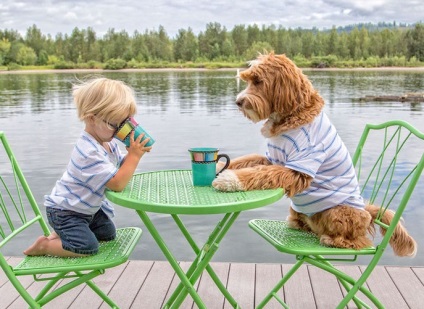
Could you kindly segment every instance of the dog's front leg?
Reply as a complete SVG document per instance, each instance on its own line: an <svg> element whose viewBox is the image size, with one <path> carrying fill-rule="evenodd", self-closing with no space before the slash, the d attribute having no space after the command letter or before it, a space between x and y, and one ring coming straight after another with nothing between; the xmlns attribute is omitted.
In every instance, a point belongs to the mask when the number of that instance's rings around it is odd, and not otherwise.
<svg viewBox="0 0 424 309"><path fill-rule="evenodd" d="M271 165L272 163L264 156L257 154L248 154L250 155L246 155L235 158L230 160L230 164L227 169L238 169L260 165ZM226 163L221 161L217 163L217 167L216 168L217 172L221 171L225 164Z"/></svg>
<svg viewBox="0 0 424 309"><path fill-rule="evenodd" d="M282 188L285 190L285 194L289 197L304 190L309 187L313 178L307 175L287 168L279 165L261 165L258 166L232 170L226 170L223 172L213 181L212 186L221 191L228 191L226 192L269 189Z"/></svg>
<svg viewBox="0 0 424 309"><path fill-rule="evenodd" d="M230 164L228 168L231 169L239 169L248 167L252 167L260 165L271 165L272 163L264 156L257 154L248 154L250 155L245 155L231 160Z"/></svg>

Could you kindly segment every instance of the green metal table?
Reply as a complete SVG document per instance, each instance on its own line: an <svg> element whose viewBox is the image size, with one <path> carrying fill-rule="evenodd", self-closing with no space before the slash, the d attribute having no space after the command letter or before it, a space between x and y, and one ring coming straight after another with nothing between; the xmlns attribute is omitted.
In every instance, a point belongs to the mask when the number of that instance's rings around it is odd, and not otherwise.
<svg viewBox="0 0 424 309"><path fill-rule="evenodd" d="M106 197L113 203L129 208L135 209L148 230L179 277L181 282L167 301L163 308L178 308L189 293L199 308L207 308L193 286L202 273L206 269L218 288L234 308L238 308L238 304L225 287L209 264L221 241L241 211L257 208L273 203L280 199L284 193L282 189L248 191L244 192L220 192L211 187L193 187L191 170L167 170L135 174L122 192L106 191ZM196 255L196 257L188 270L184 272L147 214L149 212L153 213L170 214L174 220ZM199 248L178 215L210 215L212 214L224 214L222 218L210 234L205 244Z"/></svg>

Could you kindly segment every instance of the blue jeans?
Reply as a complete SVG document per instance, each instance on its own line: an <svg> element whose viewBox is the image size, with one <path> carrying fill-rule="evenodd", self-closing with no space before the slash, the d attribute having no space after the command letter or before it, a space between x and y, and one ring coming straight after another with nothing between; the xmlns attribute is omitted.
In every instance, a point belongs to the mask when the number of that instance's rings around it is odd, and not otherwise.
<svg viewBox="0 0 424 309"><path fill-rule="evenodd" d="M116 236L116 229L113 221L100 209L95 215L88 215L68 210L63 210L47 207L46 210L48 221L54 230L59 236L62 242L63 249L69 251L79 254L91 255L98 253L99 241L108 241L113 240Z"/></svg>

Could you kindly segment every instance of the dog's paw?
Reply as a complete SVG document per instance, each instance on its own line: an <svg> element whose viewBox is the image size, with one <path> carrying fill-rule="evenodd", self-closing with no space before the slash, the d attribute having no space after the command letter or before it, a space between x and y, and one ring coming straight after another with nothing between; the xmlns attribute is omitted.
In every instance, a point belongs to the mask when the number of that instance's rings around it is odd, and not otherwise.
<svg viewBox="0 0 424 309"><path fill-rule="evenodd" d="M212 183L212 186L216 189L220 191L231 192L239 191L243 191L243 188L237 176L234 171L230 170L226 170L221 173L218 176Z"/></svg>

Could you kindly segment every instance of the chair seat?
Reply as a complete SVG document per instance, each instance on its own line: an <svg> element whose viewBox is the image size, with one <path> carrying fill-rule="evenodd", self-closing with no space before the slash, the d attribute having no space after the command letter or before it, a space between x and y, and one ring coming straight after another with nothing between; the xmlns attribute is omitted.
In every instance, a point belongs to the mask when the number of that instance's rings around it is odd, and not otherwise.
<svg viewBox="0 0 424 309"><path fill-rule="evenodd" d="M298 255L365 255L374 254L377 248L373 247L367 248L360 250L335 248L321 245L319 239L316 234L313 233L295 229L289 227L286 221L259 219L254 219L249 222L249 226L281 252Z"/></svg>
<svg viewBox="0 0 424 309"><path fill-rule="evenodd" d="M100 242L99 251L97 254L85 257L71 258L64 258L49 256L26 256L14 269L15 275L24 275L35 274L52 273L72 271L79 271L110 268L121 264L128 260L128 258L141 236L142 230L136 227L118 228L116 236L115 240L104 242Z"/></svg>

